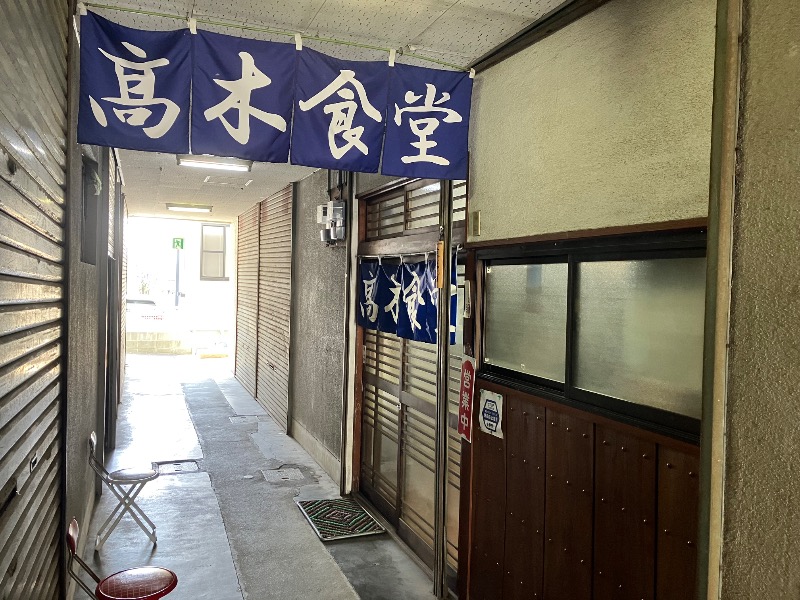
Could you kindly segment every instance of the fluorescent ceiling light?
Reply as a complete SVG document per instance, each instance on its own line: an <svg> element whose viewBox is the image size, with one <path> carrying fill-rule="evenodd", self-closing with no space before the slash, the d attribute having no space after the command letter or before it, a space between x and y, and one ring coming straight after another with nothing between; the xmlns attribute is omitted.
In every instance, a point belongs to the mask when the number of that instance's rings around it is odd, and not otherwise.
<svg viewBox="0 0 800 600"><path fill-rule="evenodd" d="M253 162L234 158L222 158L204 155L177 155L177 164L183 166L212 169L246 172L250 172Z"/></svg>
<svg viewBox="0 0 800 600"><path fill-rule="evenodd" d="M211 213L213 207L209 205L187 204L182 204L166 203L167 210L172 211L179 212L202 213Z"/></svg>

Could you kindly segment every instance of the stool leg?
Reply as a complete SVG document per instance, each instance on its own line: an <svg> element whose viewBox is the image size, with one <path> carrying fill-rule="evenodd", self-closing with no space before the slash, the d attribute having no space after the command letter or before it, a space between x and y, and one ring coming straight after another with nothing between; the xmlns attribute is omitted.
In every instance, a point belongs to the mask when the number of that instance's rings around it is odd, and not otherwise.
<svg viewBox="0 0 800 600"><path fill-rule="evenodd" d="M129 513L134 520L145 533L153 544L157 544L156 527L135 502L135 499L144 487L145 482L135 487L130 489L125 496L124 501L125 505L123 511ZM151 527L151 531L149 531L140 518L140 514Z"/></svg>
<svg viewBox="0 0 800 600"><path fill-rule="evenodd" d="M135 499L143 488L145 484L142 484L140 488L130 498L130 502L128 503L132 510L136 512L139 516L142 519L150 526L151 530L155 531L156 526L135 501ZM134 518L136 517L131 513Z"/></svg>
<svg viewBox="0 0 800 600"><path fill-rule="evenodd" d="M131 484L126 487L125 484L108 484L109 488L118 500L118 504L98 531L96 541L95 550L99 551L127 511L134 520L144 532L153 544L157 543L156 529L155 525L143 512L139 506L135 503L135 499L143 488L146 482ZM151 531L144 525L137 512L144 518L151 527Z"/></svg>
<svg viewBox="0 0 800 600"><path fill-rule="evenodd" d="M109 485L109 489L114 493L118 500L117 504L108 517L98 530L95 543L95 551L99 551L118 523L124 513L124 505L122 499L114 487Z"/></svg>

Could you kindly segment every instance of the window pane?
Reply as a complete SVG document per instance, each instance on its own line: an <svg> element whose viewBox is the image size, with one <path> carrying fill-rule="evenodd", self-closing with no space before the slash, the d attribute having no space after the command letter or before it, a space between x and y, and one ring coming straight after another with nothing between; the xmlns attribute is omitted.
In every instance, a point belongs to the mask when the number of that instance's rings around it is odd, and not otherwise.
<svg viewBox="0 0 800 600"><path fill-rule="evenodd" d="M219 253L203 252L202 269L201 277L218 278L224 277L224 253Z"/></svg>
<svg viewBox="0 0 800 600"><path fill-rule="evenodd" d="M704 312L705 258L684 258L580 263L579 268L576 325L575 385L579 388L693 417L700 418Z"/></svg>
<svg viewBox="0 0 800 600"><path fill-rule="evenodd" d="M203 243L203 251L215 251L220 252L224 251L224 227L222 226L202 225Z"/></svg>
<svg viewBox="0 0 800 600"><path fill-rule="evenodd" d="M486 292L485 359L487 363L564 383L566 339L567 283L568 266L564 263L559 264L494 265L487 268L486 281Z"/></svg>

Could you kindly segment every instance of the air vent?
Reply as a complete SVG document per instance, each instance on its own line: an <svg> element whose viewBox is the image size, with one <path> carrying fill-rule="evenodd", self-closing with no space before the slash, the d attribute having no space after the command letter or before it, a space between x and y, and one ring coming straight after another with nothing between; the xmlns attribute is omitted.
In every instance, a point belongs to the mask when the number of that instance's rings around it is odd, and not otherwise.
<svg viewBox="0 0 800 600"><path fill-rule="evenodd" d="M207 175L202 183L209 185L232 187L243 189L250 185L253 180L248 178L239 176L213 175Z"/></svg>

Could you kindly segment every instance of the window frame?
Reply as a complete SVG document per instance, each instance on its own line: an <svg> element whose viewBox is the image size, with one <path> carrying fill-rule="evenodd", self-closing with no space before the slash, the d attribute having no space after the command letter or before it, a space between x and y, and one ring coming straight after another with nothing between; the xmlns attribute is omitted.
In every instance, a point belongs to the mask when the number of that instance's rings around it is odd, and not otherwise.
<svg viewBox="0 0 800 600"><path fill-rule="evenodd" d="M227 260L228 256L227 242L229 225L222 223L201 223L200 240L200 281L229 281ZM204 276L204 267L206 254L222 254L222 269L223 275L220 277ZM222 250L205 250L205 238L204 231L206 227L217 227L222 229Z"/></svg>
<svg viewBox="0 0 800 600"><path fill-rule="evenodd" d="M499 247L477 251L479 276L484 277L486 268L493 265L568 263L566 339L564 383L486 363L486 331L481 337L481 358L478 375L487 380L521 391L531 393L638 427L697 444L700 438L700 419L577 388L574 379L577 311L576 302L579 263L678 258L706 258L706 233L705 229L689 232L629 235L585 240L570 240L511 247ZM480 307L482 324L486 324L486 284L484 287Z"/></svg>

